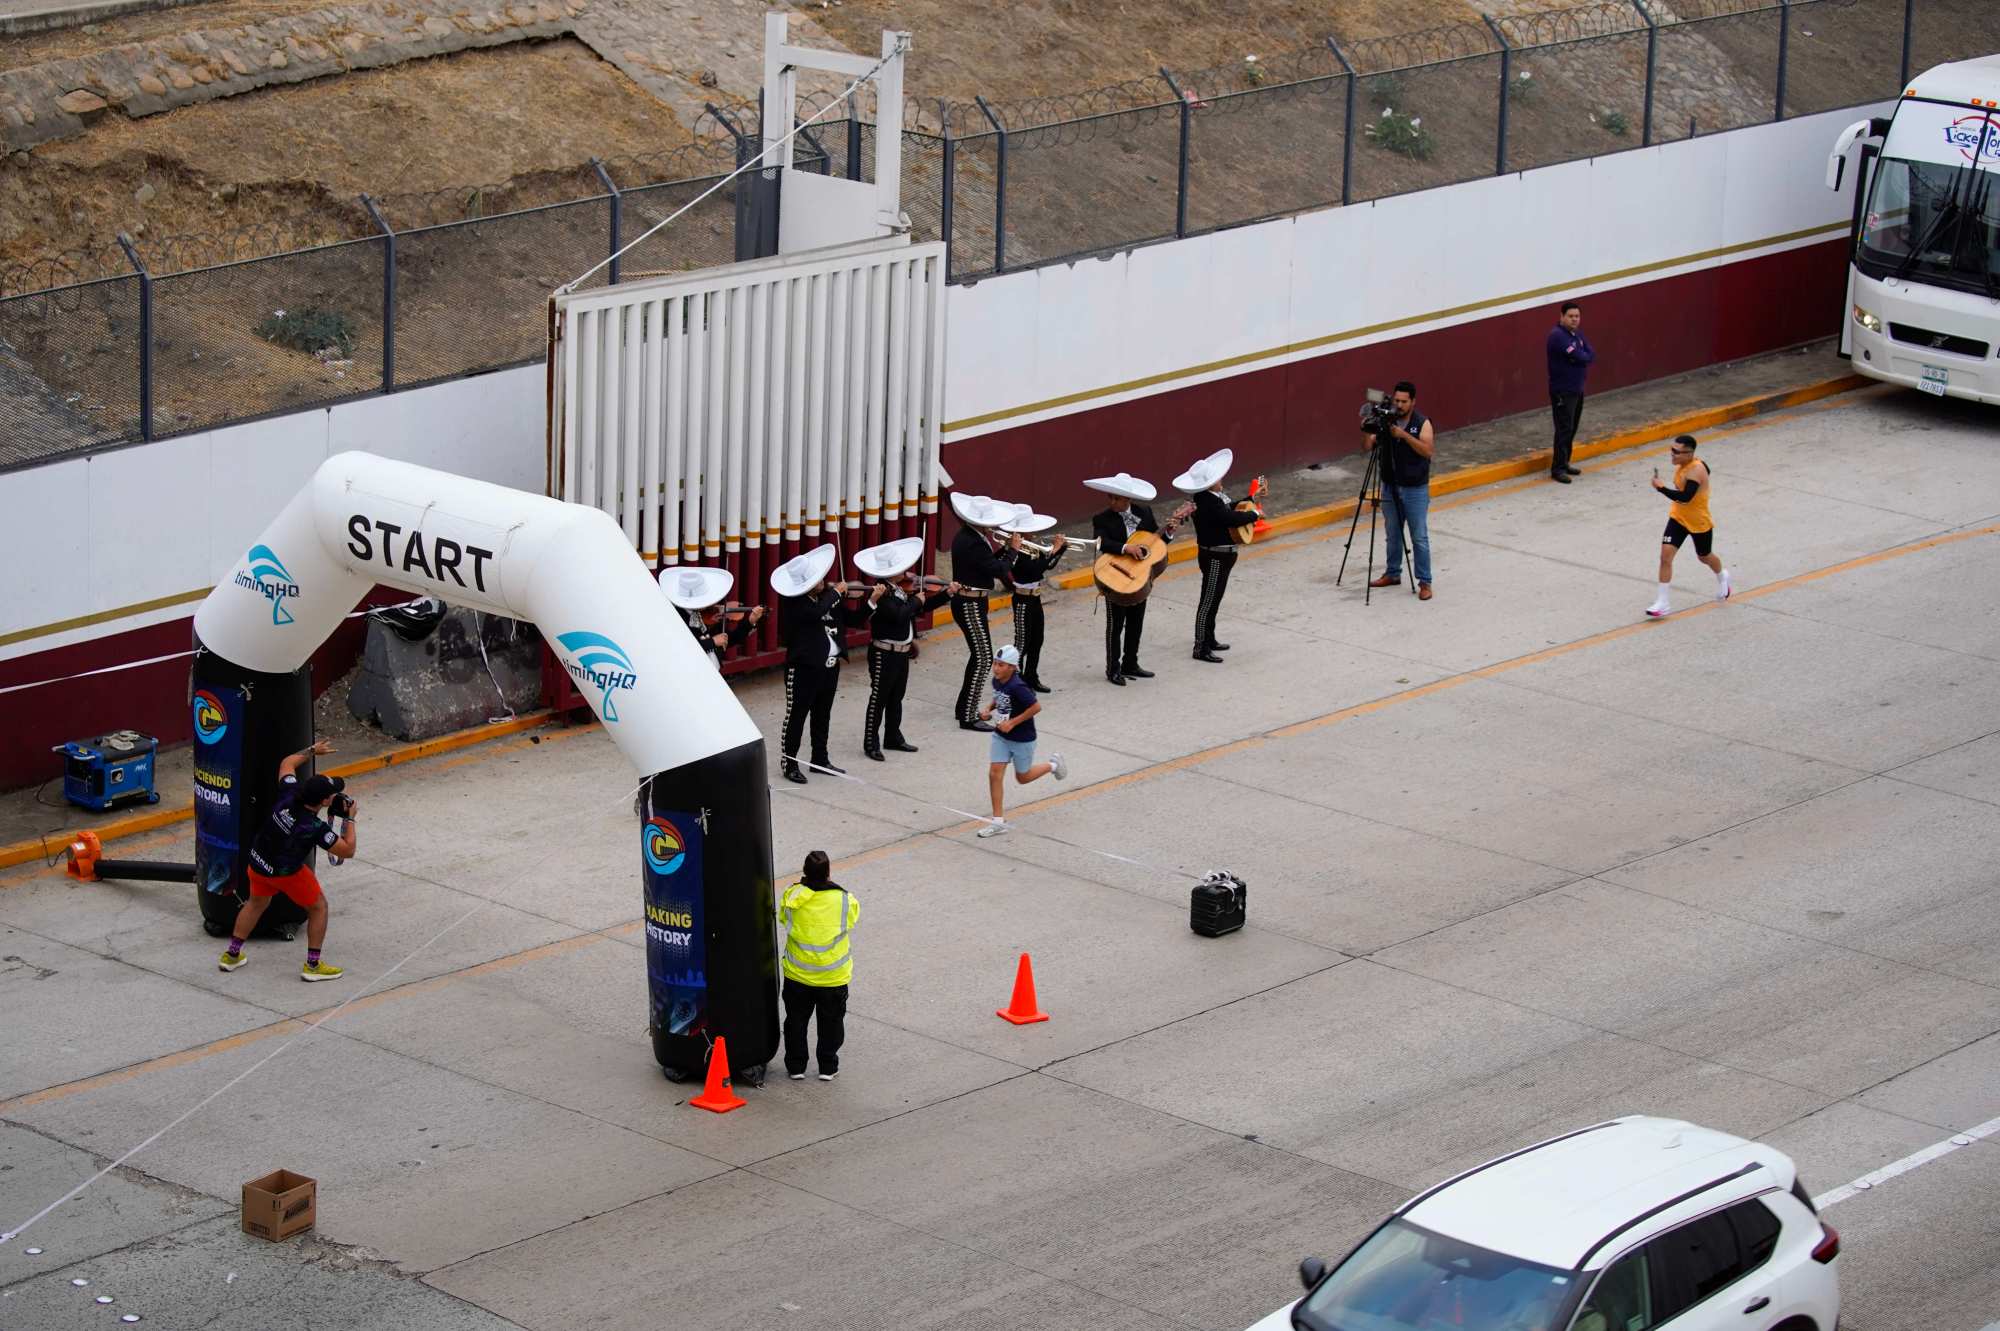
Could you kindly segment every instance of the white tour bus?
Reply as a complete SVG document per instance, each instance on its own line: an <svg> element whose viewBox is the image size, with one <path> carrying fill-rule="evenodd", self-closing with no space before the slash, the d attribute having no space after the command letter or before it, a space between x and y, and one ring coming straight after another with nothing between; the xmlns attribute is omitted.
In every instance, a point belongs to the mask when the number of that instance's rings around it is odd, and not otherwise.
<svg viewBox="0 0 2000 1331"><path fill-rule="evenodd" d="M2000 404L2000 186L2000 55L1938 66L1912 81L1889 118L1859 121L1840 136L1828 162L1827 185L1838 191L1849 151L1861 143L1848 283L1849 318L1842 323L1841 351L1862 374L1938 394Z"/></svg>

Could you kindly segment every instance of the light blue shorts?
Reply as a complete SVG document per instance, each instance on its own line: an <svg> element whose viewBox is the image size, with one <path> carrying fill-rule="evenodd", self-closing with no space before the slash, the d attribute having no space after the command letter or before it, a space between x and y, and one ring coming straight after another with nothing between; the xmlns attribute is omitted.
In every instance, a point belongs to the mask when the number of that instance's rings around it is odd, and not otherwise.
<svg viewBox="0 0 2000 1331"><path fill-rule="evenodd" d="M1025 775L1034 763L1035 741L1015 741L996 731L991 736L989 759L993 764L1012 762L1017 774Z"/></svg>

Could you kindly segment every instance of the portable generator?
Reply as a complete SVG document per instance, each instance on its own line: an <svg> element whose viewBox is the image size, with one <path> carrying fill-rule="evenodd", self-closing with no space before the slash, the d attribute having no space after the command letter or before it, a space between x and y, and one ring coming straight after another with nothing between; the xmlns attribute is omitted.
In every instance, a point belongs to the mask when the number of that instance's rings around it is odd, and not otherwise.
<svg viewBox="0 0 2000 1331"><path fill-rule="evenodd" d="M160 798L154 787L157 738L129 730L125 730L90 739L65 742L52 751L64 754L64 796L70 803L99 813L123 803L134 799L156 804Z"/></svg>

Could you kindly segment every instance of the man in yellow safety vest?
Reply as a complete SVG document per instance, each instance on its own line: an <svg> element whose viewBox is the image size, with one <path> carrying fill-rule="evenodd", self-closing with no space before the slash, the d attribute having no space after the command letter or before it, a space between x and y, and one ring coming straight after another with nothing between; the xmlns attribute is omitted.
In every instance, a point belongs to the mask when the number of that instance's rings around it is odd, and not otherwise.
<svg viewBox="0 0 2000 1331"><path fill-rule="evenodd" d="M849 936L860 915L860 903L844 888L830 880L830 863L824 851L814 850L804 860L801 882L784 891L780 906L787 930L782 960L784 1017L783 1028L785 1064L790 1080L803 1081L806 1075L808 1022L818 1014L816 1059L820 1081L831 1081L838 1075L838 1054L844 1039L844 1022L852 964Z"/></svg>

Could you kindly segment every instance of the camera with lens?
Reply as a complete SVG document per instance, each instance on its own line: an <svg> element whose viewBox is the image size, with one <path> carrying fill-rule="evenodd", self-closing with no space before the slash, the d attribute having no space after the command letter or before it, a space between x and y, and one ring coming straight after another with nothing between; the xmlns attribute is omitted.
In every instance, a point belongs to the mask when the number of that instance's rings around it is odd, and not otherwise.
<svg viewBox="0 0 2000 1331"><path fill-rule="evenodd" d="M330 803L330 811L334 816L342 818L352 818L355 807L352 798L343 793L334 795Z"/></svg>
<svg viewBox="0 0 2000 1331"><path fill-rule="evenodd" d="M1359 425L1362 432L1375 436L1378 441L1387 437L1390 429L1397 419L1397 412L1388 395L1381 390L1371 388L1366 391L1366 400L1359 409Z"/></svg>

